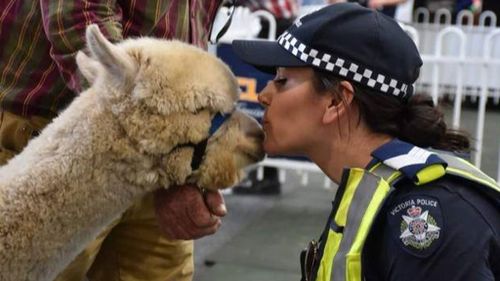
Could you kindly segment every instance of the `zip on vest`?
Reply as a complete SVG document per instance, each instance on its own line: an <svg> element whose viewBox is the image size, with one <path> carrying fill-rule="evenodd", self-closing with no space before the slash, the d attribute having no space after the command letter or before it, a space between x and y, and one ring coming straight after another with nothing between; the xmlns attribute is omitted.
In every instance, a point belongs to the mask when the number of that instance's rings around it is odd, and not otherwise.
<svg viewBox="0 0 500 281"><path fill-rule="evenodd" d="M372 224L390 192L394 189L394 183L402 178L409 178L418 186L434 181L446 175L457 177L466 180L486 194L496 202L500 202L500 189L495 181L466 161L450 155L434 153L405 142L395 139L376 150L371 154L378 163L369 170L354 168L345 170L334 201L332 211L326 227L321 236L319 252L319 261L313 271L312 278L307 280L324 281L363 281L361 258L362 250Z"/></svg>

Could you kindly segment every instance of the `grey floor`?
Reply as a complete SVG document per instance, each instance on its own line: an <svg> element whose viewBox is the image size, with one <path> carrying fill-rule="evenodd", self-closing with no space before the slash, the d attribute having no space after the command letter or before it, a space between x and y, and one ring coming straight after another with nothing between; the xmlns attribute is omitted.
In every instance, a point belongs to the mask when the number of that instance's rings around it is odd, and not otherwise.
<svg viewBox="0 0 500 281"><path fill-rule="evenodd" d="M311 177L307 187L300 185L300 178L288 172L289 176L279 196L254 196L229 194L225 196L229 212L219 232L212 236L201 239L195 242L195 262L196 270L194 281L223 281L227 280L248 281L261 281L268 280L277 281L300 280L299 254L301 249L312 239L317 238L322 230L330 210L331 202L336 190L335 186L329 190L323 189L323 176L318 175ZM483 153L482 169L491 176L496 178L498 157L500 129L500 109L487 112L485 130L488 136L485 140L485 147ZM462 116L462 127L475 135L476 111L471 109L464 109ZM451 110L447 109L447 118Z"/></svg>
<svg viewBox="0 0 500 281"><path fill-rule="evenodd" d="M219 232L215 235L196 241L195 246L196 281L229 280L247 281L266 280L282 281L289 280L300 280L299 252L310 240L316 238L321 232L328 216L331 201L335 193L336 187L327 190L323 188L323 176L316 176L312 177L307 187L301 186L298 176L290 175L282 190L282 194L262 196L250 195L237 195L233 194L225 196L229 212Z"/></svg>

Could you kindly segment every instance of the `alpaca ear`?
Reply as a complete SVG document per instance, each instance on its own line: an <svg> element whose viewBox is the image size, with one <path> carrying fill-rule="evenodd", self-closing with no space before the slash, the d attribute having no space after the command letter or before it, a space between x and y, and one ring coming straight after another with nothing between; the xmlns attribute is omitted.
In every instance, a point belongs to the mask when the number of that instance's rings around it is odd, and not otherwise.
<svg viewBox="0 0 500 281"><path fill-rule="evenodd" d="M104 37L96 24L92 24L87 27L86 32L86 37L88 48L95 59L102 64L105 70L115 77L119 79L129 78L133 75L135 67L131 57L122 49L114 45Z"/></svg>
<svg viewBox="0 0 500 281"><path fill-rule="evenodd" d="M79 51L76 56L76 60L78 67L80 71L88 82L91 84L94 82L97 76L98 72L101 67L101 66L98 62L91 58L87 56L84 52L80 51Z"/></svg>

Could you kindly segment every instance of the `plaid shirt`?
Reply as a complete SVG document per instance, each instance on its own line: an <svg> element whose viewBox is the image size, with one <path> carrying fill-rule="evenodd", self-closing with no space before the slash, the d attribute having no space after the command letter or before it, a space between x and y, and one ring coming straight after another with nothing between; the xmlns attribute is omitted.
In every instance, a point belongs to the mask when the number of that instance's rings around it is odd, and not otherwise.
<svg viewBox="0 0 500 281"><path fill-rule="evenodd" d="M2 109L24 116L36 115L46 117L53 117L72 100L80 90L80 75L76 70L75 55L78 50L85 47L85 26L96 22L111 41L117 41L127 37L142 36L152 36L164 38L174 38L206 48L210 27L221 0L126 0L83 0L79 1L59 0L41 0L37 1L15 0L1 0L0 6L0 102Z"/></svg>
<svg viewBox="0 0 500 281"><path fill-rule="evenodd" d="M297 0L247 0L242 2L251 9L254 10L264 9L270 12L278 19L292 19L296 17L298 13L298 5Z"/></svg>

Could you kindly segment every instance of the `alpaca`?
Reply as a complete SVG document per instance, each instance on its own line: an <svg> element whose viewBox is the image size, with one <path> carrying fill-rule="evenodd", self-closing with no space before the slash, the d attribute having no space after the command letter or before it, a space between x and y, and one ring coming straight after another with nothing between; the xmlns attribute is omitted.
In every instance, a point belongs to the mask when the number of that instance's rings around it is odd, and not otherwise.
<svg viewBox="0 0 500 281"><path fill-rule="evenodd" d="M226 65L205 51L180 42L149 38L129 39L117 44L110 43L101 33L95 24L86 29L87 45L90 55L79 52L76 59L80 70L91 86L83 92L16 157L0 168L0 281L50 281L105 227L142 196L157 189L190 182L206 189L216 189L230 186L239 181L242 167L263 159L262 139L264 134L257 122L234 108L240 92L236 80ZM207 145L198 168L192 170L193 145L205 141ZM213 135L209 134L213 118L217 113L226 115L224 122Z"/></svg>

